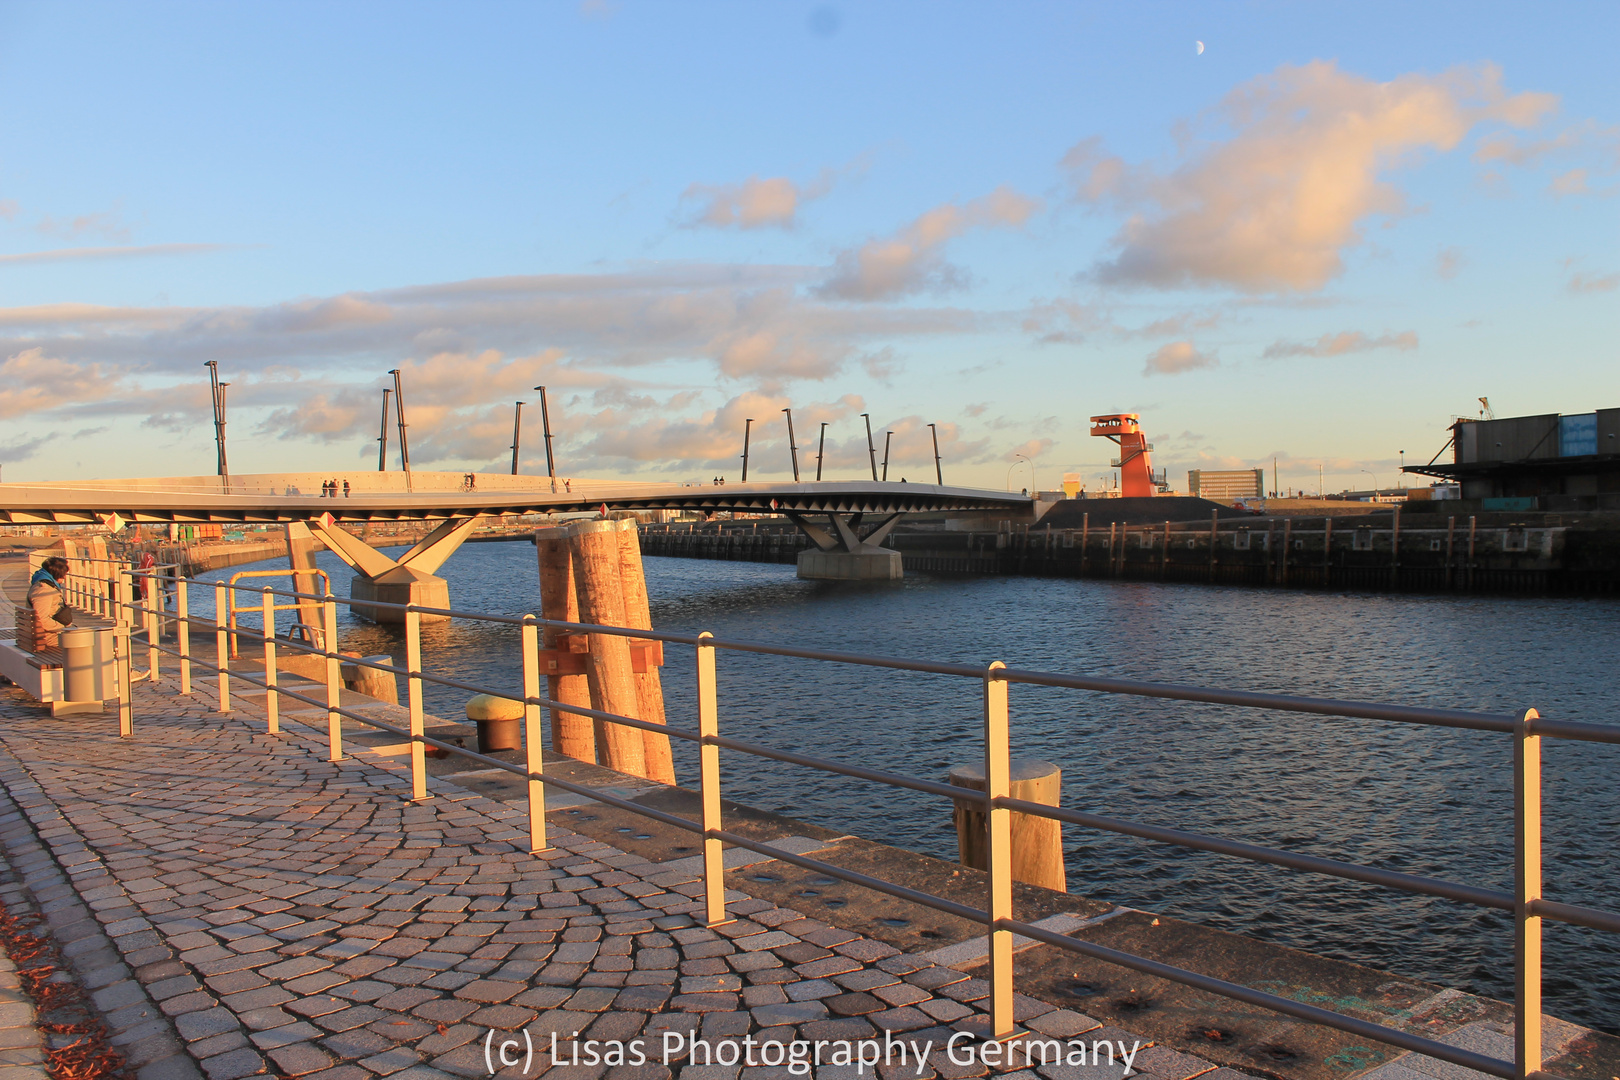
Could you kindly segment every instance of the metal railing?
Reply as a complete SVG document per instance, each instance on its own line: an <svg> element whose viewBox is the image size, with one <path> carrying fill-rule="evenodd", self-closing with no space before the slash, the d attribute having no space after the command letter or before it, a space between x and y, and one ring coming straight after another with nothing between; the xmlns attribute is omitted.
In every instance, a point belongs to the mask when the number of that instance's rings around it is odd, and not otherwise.
<svg viewBox="0 0 1620 1080"><path fill-rule="evenodd" d="M236 628L238 613L250 611L261 612L261 604L239 605L237 601L238 584L243 578L264 577L293 578L296 587L299 578L313 578L320 591L317 595L324 595L331 592L330 577L323 569L307 570L274 570L240 571L230 578L231 591L228 595L228 615L230 630L230 655L233 660L238 657ZM320 628L307 625L296 618L289 628L288 637L301 637L304 641L317 647L324 644ZM301 605L297 600L291 603L273 605L274 609L298 611Z"/></svg>
<svg viewBox="0 0 1620 1080"><path fill-rule="evenodd" d="M1098 960L1509 1080L1557 1080L1542 1070L1542 920L1620 933L1620 914L1545 898L1541 856L1541 739L1546 738L1620 745L1620 726L1545 719L1530 707L1509 715L1239 691L1012 669L998 661L982 666L907 660L627 628L364 601L364 607L403 612L406 659L404 668L337 653L337 607L350 599L264 588L258 590L264 627L256 636L264 649L265 673L261 679L229 667L227 592L248 586L166 577L177 586L176 649L162 645L156 628L169 616L151 603L160 590L148 587L143 604L131 599L135 577L160 578L166 567L138 572L116 562L116 578L74 585L69 597L111 607L127 643L139 616L155 678L159 652L179 658L181 694L190 694L193 665L217 674L219 711L231 712L231 678L265 689L268 731L279 731L278 698L287 697L325 711L330 759L342 759L342 718L409 738L412 799L428 798L425 751L432 747L526 779L531 851L546 848L545 793L547 785L701 836L704 913L710 925L727 922L722 849L728 844L987 926L990 1036L1013 1038L1013 939L1016 934ZM1010 797L1009 688L1018 684L1478 731L1510 736L1514 765L1514 889L1501 891L1080 812ZM1048 930L1013 917L1010 816L1015 812L1105 831L1512 913L1515 929L1515 1059L1508 1061ZM719 734L716 654L722 650L969 679L981 686L986 790L979 791L752 743ZM988 826L987 904L980 909L775 847L725 829L721 810L721 748L986 807ZM695 648L696 729L668 726L553 700L541 692L540 628L649 639ZM698 744L700 814L697 822L572 782L543 770L541 708L663 734ZM423 614L514 626L522 637L522 693L518 695L424 672L420 626ZM424 733L423 683L518 699L524 703L525 763L521 766ZM342 706L341 663L367 667L407 678L409 719L404 729ZM276 597L321 604L325 647L317 648L276 637ZM324 700L277 685L276 656L280 648L325 658ZM187 583L214 588L217 616L212 624L188 615ZM194 621L215 629L218 665L191 656L188 632ZM126 645L120 689L120 735L132 735Z"/></svg>

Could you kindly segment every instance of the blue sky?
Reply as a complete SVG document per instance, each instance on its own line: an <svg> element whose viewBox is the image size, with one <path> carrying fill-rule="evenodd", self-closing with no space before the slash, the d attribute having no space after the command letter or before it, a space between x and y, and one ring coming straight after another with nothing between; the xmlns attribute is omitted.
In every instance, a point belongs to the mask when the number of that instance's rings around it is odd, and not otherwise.
<svg viewBox="0 0 1620 1080"><path fill-rule="evenodd" d="M801 447L828 421L829 473L856 476L864 464L863 411L894 438L899 474L928 476L927 422L939 424L948 481L1023 486L1028 454L1043 488L1072 470L1096 487L1112 447L1086 434L1092 413L1138 411L1177 487L1189 469L1281 463L1284 486L1359 486L1441 446L1447 422L1487 394L1500 415L1618 406L1620 117L1610 45L1620 27L1615 4L885 4L572 2L551 4L0 4L0 462L5 480L210 472L213 464L205 360L218 359L230 387L234 471L374 469L377 411L388 368L404 368L415 468L505 468L513 402L550 385L564 471L576 476L735 477L744 416L757 418L753 474L787 472L780 408L793 406ZM534 438L523 468L543 467Z"/></svg>

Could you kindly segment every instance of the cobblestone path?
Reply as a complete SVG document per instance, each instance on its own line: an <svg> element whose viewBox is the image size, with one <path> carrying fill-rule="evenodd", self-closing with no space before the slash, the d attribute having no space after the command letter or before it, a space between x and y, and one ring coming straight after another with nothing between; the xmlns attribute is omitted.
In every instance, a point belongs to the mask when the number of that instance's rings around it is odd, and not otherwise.
<svg viewBox="0 0 1620 1080"><path fill-rule="evenodd" d="M734 922L711 930L701 925L698 880L552 824L553 849L531 855L521 812L436 779L422 804L408 801L408 779L391 761L325 761L325 742L284 715L282 736L265 735L262 707L240 698L232 715L213 712L205 691L185 699L167 679L137 686L135 738L117 740L114 715L52 720L11 687L0 692L0 839L140 1080L231 1080L263 1074L314 1080L435 1080L489 1076L487 1049L510 1041L508 1077L681 1077L698 1080L791 1076L788 1066L763 1066L760 1044L890 1038L933 1047L925 1065L891 1056L882 1077L983 1075L1000 1069L950 1061L944 1043L980 1018L986 983L743 894L730 893ZM1017 1018L1044 1038L1136 1041L1081 1014L1020 996ZM1143 1041L1134 1070L1162 1080L1238 1080L1239 1074ZM754 1065L690 1064L684 1047L691 1036L714 1041L752 1039ZM573 1064L573 1050L587 1040L620 1042L645 1039L648 1064ZM1037 1071L1048 1080L1118 1078L1122 1068L1049 1065ZM858 1066L827 1065L816 1076L857 1076ZM681 1035L679 1050L663 1064L664 1032Z"/></svg>

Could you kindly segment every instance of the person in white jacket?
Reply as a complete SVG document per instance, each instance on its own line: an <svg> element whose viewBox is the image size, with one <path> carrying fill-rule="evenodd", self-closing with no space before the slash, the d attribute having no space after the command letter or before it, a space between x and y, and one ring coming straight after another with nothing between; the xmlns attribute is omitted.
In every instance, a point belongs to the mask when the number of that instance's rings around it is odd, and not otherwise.
<svg viewBox="0 0 1620 1080"><path fill-rule="evenodd" d="M60 628L72 624L72 614L65 601L65 597L60 583L67 575L69 567L67 560L59 557L48 558L31 579L27 599L34 616L34 634L33 651L58 647Z"/></svg>

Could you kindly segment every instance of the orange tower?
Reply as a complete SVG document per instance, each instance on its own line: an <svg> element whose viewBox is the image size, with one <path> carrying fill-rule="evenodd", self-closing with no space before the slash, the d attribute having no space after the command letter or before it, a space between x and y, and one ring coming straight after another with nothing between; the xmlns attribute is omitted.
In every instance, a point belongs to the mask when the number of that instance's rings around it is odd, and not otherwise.
<svg viewBox="0 0 1620 1080"><path fill-rule="evenodd" d="M1139 414L1115 414L1091 417L1091 435L1109 438L1120 446L1120 457L1111 462L1112 467L1121 469L1121 497L1152 497L1162 482L1152 472L1150 455L1153 448L1145 439L1139 425Z"/></svg>

